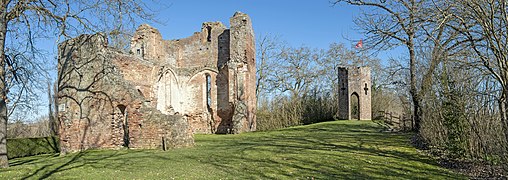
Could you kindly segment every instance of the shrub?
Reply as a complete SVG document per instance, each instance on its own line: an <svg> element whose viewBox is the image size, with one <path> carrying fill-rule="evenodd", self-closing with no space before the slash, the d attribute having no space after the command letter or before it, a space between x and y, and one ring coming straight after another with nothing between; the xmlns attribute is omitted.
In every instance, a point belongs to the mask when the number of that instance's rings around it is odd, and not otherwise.
<svg viewBox="0 0 508 180"><path fill-rule="evenodd" d="M8 157L10 159L20 157L31 156L35 155L42 154L58 153L60 148L59 145L59 141L58 137L54 136L48 136L50 137L28 138L21 138L7 139L7 143Z"/></svg>

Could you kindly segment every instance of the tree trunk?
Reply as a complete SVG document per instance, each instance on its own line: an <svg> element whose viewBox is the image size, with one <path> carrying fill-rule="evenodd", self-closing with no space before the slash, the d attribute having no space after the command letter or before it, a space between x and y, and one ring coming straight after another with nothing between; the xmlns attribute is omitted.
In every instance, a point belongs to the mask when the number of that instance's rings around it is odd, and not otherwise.
<svg viewBox="0 0 508 180"><path fill-rule="evenodd" d="M414 125L412 130L419 134L420 133L421 121L422 112L421 111L421 98L417 88L416 79L416 55L414 47L415 29L415 19L417 8L415 0L411 0L409 10L409 23L406 30L405 30L408 36L408 39L406 44L408 48L409 53L410 79L410 95L412 96L414 117L413 122L414 120ZM404 22L398 22L402 24Z"/></svg>
<svg viewBox="0 0 508 180"><path fill-rule="evenodd" d="M7 28L7 5L5 1L0 1L0 60L0 168L4 168L9 166L8 162L7 151L7 119L8 121L7 112L7 96L5 79L6 75L5 68L6 61L5 52L5 43Z"/></svg>
<svg viewBox="0 0 508 180"><path fill-rule="evenodd" d="M501 117L501 121L502 123L505 140L506 141L508 142L508 100L507 102L508 94L508 90L504 90L504 91L499 101L499 105Z"/></svg>
<svg viewBox="0 0 508 180"><path fill-rule="evenodd" d="M53 105L54 101L53 94L51 88L52 90L51 82L48 82L48 89L47 87L48 93L48 122L50 130L50 135L53 136L57 135L57 127L56 122L53 111L54 103Z"/></svg>
<svg viewBox="0 0 508 180"><path fill-rule="evenodd" d="M409 53L410 75L410 93L412 97L413 104L414 120L413 118L414 124L413 131L419 133L420 129L421 115L420 97L417 91L416 78L416 67L415 62L416 64L415 57L415 52L413 42L413 36L412 38L410 34L408 46Z"/></svg>

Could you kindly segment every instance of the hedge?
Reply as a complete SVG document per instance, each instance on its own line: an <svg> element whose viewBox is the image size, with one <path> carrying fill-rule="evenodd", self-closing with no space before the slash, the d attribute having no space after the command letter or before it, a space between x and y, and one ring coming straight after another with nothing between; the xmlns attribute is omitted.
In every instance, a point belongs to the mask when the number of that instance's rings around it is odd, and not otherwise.
<svg viewBox="0 0 508 180"><path fill-rule="evenodd" d="M41 154L45 154L58 153L60 148L59 145L59 141L58 137L54 136L49 137L29 138L23 138L7 139L7 144L8 158L10 159L20 157L31 156Z"/></svg>

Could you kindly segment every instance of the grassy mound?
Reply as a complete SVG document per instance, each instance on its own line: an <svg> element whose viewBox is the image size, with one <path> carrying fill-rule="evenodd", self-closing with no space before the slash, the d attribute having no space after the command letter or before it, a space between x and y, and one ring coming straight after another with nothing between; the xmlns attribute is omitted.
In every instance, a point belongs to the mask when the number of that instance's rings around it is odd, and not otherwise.
<svg viewBox="0 0 508 180"><path fill-rule="evenodd" d="M176 149L168 151L150 150L99 150L70 154L62 157L45 155L15 159L11 161L11 167L7 169L0 169L0 179L28 178L84 179L150 179L285 179L391 179L415 179L423 178L427 179L466 178L462 176L440 167L430 158L420 155L416 151L409 143L409 134L394 134L380 132L380 128L375 123L364 121L335 121L285 129L276 131L246 133L238 135L195 135L196 146L191 148Z"/></svg>

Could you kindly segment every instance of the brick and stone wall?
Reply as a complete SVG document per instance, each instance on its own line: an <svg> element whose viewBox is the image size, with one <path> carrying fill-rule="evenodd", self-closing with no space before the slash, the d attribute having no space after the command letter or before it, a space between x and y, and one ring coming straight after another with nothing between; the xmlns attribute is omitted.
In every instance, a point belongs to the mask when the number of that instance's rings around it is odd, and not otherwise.
<svg viewBox="0 0 508 180"><path fill-rule="evenodd" d="M115 65L115 61L125 60L126 57L120 56L114 51L107 47L107 39L101 34L94 35L83 35L60 44L59 48L58 103L58 110L60 126L60 136L62 152L75 151L93 148L119 148L123 147L140 148L159 148L162 144L162 138L181 143L171 143L173 147L193 145L192 134L186 120L183 116L166 115L149 105L138 87L126 80L121 72L121 66Z"/></svg>
<svg viewBox="0 0 508 180"><path fill-rule="evenodd" d="M221 22L209 22L203 23L201 30L187 38L172 40L164 40L158 30L148 25L141 25L132 37L130 53L126 54L108 47L107 39L103 34L83 35L60 44L59 48L58 99L62 152L96 148L153 148L168 147L188 146L193 144L192 133L237 133L256 130L255 61L255 52L254 37L250 18L245 14L238 12L230 19L231 28L227 29Z"/></svg>

